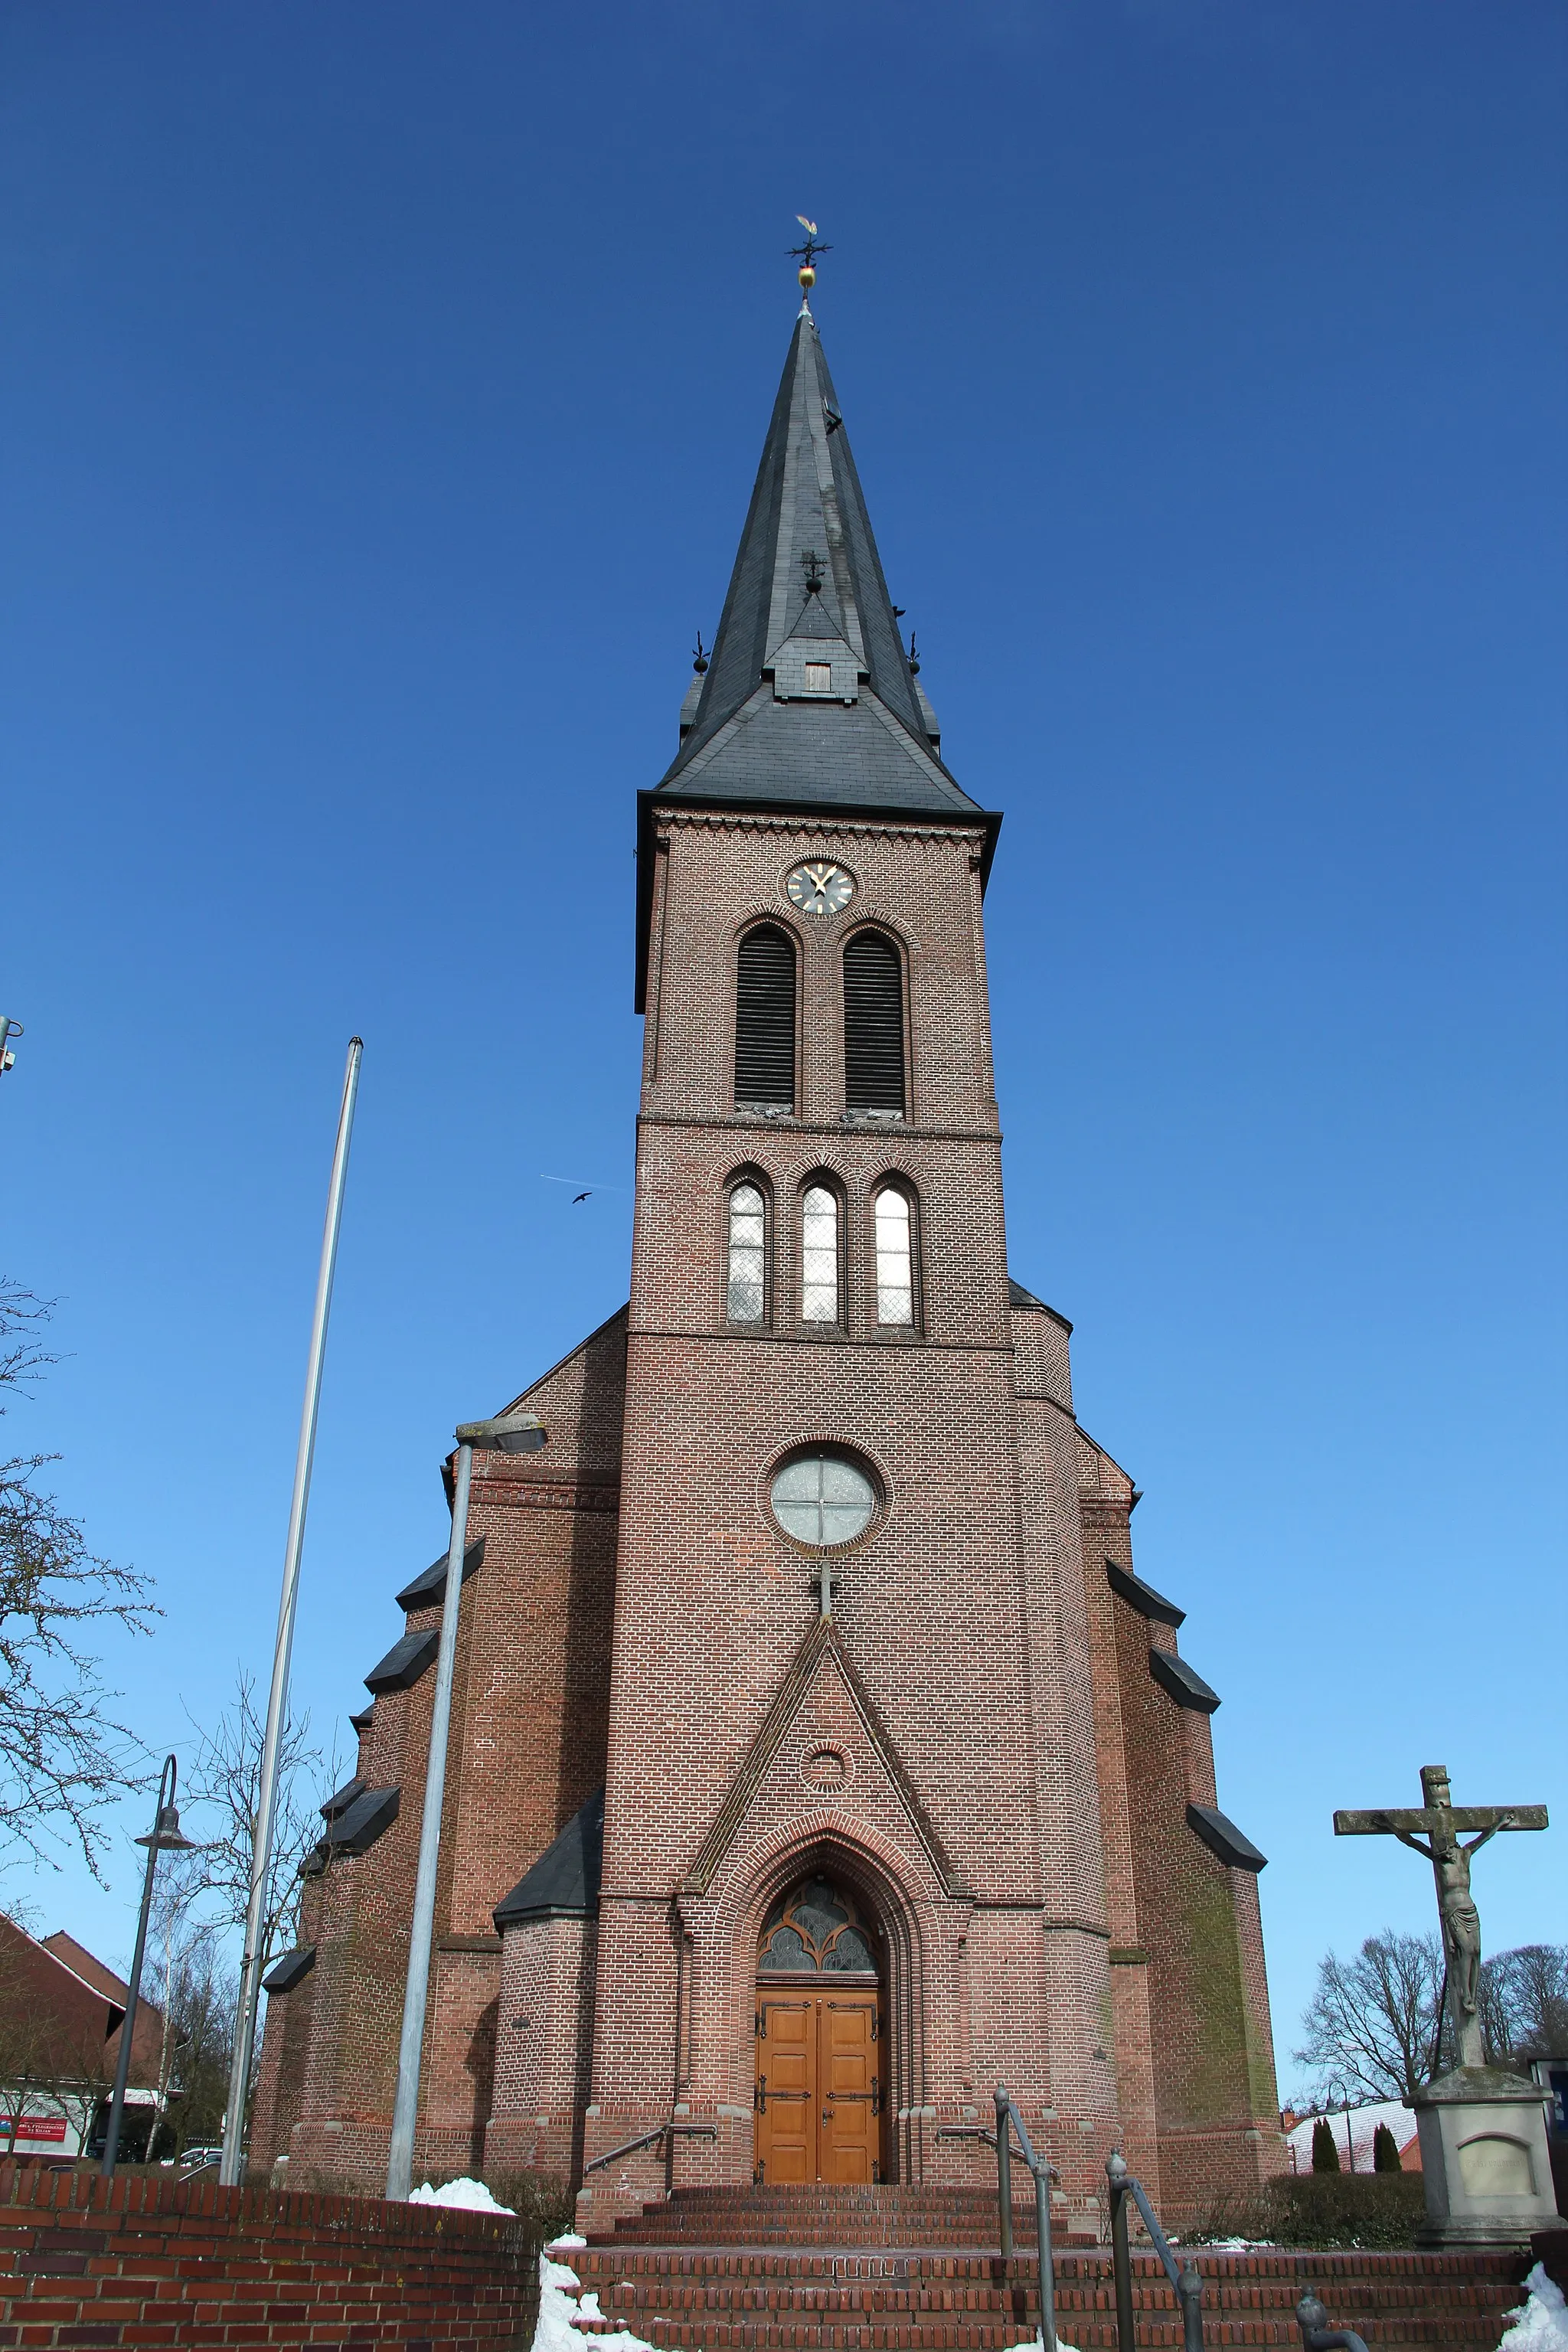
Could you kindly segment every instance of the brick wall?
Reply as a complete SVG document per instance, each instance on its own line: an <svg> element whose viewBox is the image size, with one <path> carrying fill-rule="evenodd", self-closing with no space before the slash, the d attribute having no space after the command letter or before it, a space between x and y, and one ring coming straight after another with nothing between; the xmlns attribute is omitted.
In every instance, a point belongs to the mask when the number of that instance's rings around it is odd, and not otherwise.
<svg viewBox="0 0 1568 2352"><path fill-rule="evenodd" d="M124 2175L109 2185L95 2177L0 2163L0 2346L179 2347L189 2352L247 2343L325 2346L391 2341L426 2352L518 2352L530 2342L537 2294L534 2240L512 2220L341 2197L230 2189Z"/></svg>

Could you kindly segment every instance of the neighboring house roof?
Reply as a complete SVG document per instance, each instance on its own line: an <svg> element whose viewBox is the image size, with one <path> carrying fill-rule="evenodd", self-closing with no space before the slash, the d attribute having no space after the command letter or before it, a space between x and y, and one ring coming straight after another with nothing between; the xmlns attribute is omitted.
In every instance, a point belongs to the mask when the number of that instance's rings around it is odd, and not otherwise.
<svg viewBox="0 0 1568 2352"><path fill-rule="evenodd" d="M1351 2138L1357 2170L1373 2170L1373 2141L1379 2123L1388 2126L1401 2154L1403 2170L1421 2169L1416 2122L1414 2114L1400 2101L1384 2101L1352 2108L1350 2115ZM1310 2171L1313 2131L1318 2116L1305 2116L1287 2133L1288 2164L1300 2172ZM1342 2167L1348 2170L1345 2115L1342 2109L1327 2113Z"/></svg>
<svg viewBox="0 0 1568 2352"><path fill-rule="evenodd" d="M37 2075L49 2073L78 2080L110 2080L117 2063L128 1988L115 1973L63 1931L39 1940L0 1913L0 2013L5 2017L9 2072ZM162 2011L144 1998L138 2004L132 2068L132 2079L151 2083L157 2077L163 2029Z"/></svg>

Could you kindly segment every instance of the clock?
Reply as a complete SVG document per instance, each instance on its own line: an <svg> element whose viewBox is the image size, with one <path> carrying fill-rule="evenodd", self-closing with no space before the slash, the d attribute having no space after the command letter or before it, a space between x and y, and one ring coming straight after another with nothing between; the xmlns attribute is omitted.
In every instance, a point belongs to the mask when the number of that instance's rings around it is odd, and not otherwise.
<svg viewBox="0 0 1568 2352"><path fill-rule="evenodd" d="M812 860L795 866L786 877L785 889L792 903L803 911L818 915L839 912L849 903L856 887L853 877L840 866L830 860Z"/></svg>

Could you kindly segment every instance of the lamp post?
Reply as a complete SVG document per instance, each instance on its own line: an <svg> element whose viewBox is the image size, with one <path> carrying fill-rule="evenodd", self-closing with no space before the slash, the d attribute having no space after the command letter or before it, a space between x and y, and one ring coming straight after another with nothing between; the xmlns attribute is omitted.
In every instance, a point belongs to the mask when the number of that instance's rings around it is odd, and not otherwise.
<svg viewBox="0 0 1568 2352"><path fill-rule="evenodd" d="M455 1433L458 1446L450 1539L441 1622L393 2122L389 2151L386 2195L389 2200L406 2201L410 2194L437 1879L447 1744L473 1452L477 1449L519 1454L539 1450L548 1433L534 1415L513 1413L497 1419L459 1425Z"/></svg>
<svg viewBox="0 0 1568 2352"><path fill-rule="evenodd" d="M10 1037L23 1035L23 1024L11 1017L0 1013L0 1076L8 1072L15 1066L15 1054L9 1050L7 1042Z"/></svg>
<svg viewBox="0 0 1568 2352"><path fill-rule="evenodd" d="M134 1842L148 1849L144 1880L126 2008L121 2030L121 2044L100 2172L105 2179L111 2179L115 2170L128 2081L157 1853L197 1850L195 1843L182 1835L174 1797L177 1776L176 1758L171 1754L166 1759L161 1775L157 1812L153 1831Z"/></svg>

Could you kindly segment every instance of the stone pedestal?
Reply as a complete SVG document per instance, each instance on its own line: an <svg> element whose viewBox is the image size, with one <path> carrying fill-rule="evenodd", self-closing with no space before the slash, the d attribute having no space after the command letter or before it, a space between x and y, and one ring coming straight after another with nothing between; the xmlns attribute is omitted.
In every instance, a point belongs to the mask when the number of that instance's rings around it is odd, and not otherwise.
<svg viewBox="0 0 1568 2352"><path fill-rule="evenodd" d="M1557 2220L1543 2110L1545 2094L1522 2077L1490 2067L1462 2067L1435 2080L1406 2103L1415 2111L1426 2189L1426 2219L1417 2231L1418 2243L1448 2247L1527 2244L1532 2231L1551 2228Z"/></svg>

